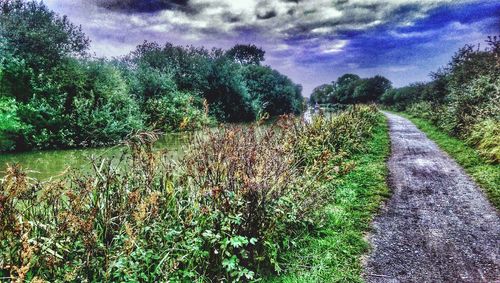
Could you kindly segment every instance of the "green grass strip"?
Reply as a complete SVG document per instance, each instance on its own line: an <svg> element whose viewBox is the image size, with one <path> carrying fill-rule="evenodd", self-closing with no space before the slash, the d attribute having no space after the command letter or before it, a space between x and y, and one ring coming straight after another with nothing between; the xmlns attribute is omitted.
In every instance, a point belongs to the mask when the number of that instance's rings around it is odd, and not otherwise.
<svg viewBox="0 0 500 283"><path fill-rule="evenodd" d="M397 113L409 119L443 150L456 160L484 191L492 204L498 209L500 209L500 165L491 164L481 157L478 151L474 148L468 145L463 141L450 136L429 122L420 118L417 118L404 113Z"/></svg>
<svg viewBox="0 0 500 283"><path fill-rule="evenodd" d="M356 162L356 167L348 174L337 179L334 184L335 201L326 207L324 212L327 216L327 222L321 230L313 235L305 235L303 240L298 244L302 246L286 257L289 261L287 274L266 280L264 282L362 282L361 274L362 270L361 256L368 251L369 245L365 239L366 232L370 229L370 224L382 201L389 196L389 190L386 183L387 170L386 161L390 151L387 122L381 113L379 124L374 128L374 136L367 144L366 151L353 156L352 160Z"/></svg>

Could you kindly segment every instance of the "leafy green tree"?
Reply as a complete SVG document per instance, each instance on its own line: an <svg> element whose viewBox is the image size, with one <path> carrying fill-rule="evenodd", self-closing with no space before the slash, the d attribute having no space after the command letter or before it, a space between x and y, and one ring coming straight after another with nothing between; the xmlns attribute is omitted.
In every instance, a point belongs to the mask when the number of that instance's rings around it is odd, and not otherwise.
<svg viewBox="0 0 500 283"><path fill-rule="evenodd" d="M176 91L177 87L175 82L171 73L161 71L157 69L146 66L141 66L133 71L129 73L128 80L131 91L134 94L139 98L144 101L146 101L151 98L157 98L168 94Z"/></svg>
<svg viewBox="0 0 500 283"><path fill-rule="evenodd" d="M256 112L251 103L251 99L245 86L243 77L241 71L240 66L227 58L221 57L213 62L210 74L208 78L209 86L208 91L204 95L210 105L210 113L214 115L218 120L228 122L249 121L256 118Z"/></svg>
<svg viewBox="0 0 500 283"><path fill-rule="evenodd" d="M372 78L358 80L352 96L353 103L363 103L374 102L378 101L383 94L389 89L391 88L391 82L386 78L382 76L378 75Z"/></svg>
<svg viewBox="0 0 500 283"><path fill-rule="evenodd" d="M320 104L325 103L337 103L336 96L335 98L334 93L335 89L333 84L324 84L315 88L312 93L310 98L310 102L311 104L320 103Z"/></svg>
<svg viewBox="0 0 500 283"><path fill-rule="evenodd" d="M116 142L122 139L130 133L143 128L143 117L141 112L137 103L129 93L127 85L119 70L104 61L95 61L87 63L86 84L83 92L78 95L74 100L73 104L74 110L71 114L72 120L74 124L75 141L79 143L84 143L92 145L101 145Z"/></svg>
<svg viewBox="0 0 500 283"><path fill-rule="evenodd" d="M264 67L257 65L249 65L244 68L243 72L247 88L251 97L258 105L259 111L266 112L273 116L289 113L300 113L303 99L300 91L297 86L287 77L274 70L269 67Z"/></svg>
<svg viewBox="0 0 500 283"><path fill-rule="evenodd" d="M154 42L146 42L138 46L134 51L125 58L126 61L138 70L149 67L157 72L167 74L171 77L179 90L188 91L198 93L203 93L207 91L208 87L208 83L207 79L210 72L212 58L210 53L203 48L173 46L169 42L162 47Z"/></svg>
<svg viewBox="0 0 500 283"><path fill-rule="evenodd" d="M27 66L24 60L18 58L13 56L12 53L7 50L1 50L0 57L0 95L12 97L19 101L26 102L32 94L32 88L31 83L33 75L32 69Z"/></svg>
<svg viewBox="0 0 500 283"><path fill-rule="evenodd" d="M237 44L226 52L226 56L243 65L260 65L264 60L265 55L265 51L258 47L254 45L247 45Z"/></svg>
<svg viewBox="0 0 500 283"><path fill-rule="evenodd" d="M332 99L334 99L339 102L345 104L353 103L353 95L356 87L358 83L361 78L357 75L353 74L345 74L338 78L335 84L335 90L334 95Z"/></svg>
<svg viewBox="0 0 500 283"><path fill-rule="evenodd" d="M71 130L70 117L65 111L64 107L65 95L56 93L48 97L34 96L27 104L19 104L18 115L23 123L27 126L22 130L22 138L17 145L15 149L23 150L37 148L35 149L64 148L70 146L74 146L73 134Z"/></svg>
<svg viewBox="0 0 500 283"><path fill-rule="evenodd" d="M89 40L82 31L80 27L73 25L65 16L61 17L51 10L42 2L34 1L10 0L0 2L0 27L1 36L6 39L8 48L13 52L14 56L21 58L32 68L36 71L43 69L47 70L58 64L61 59L68 56L77 55L83 55L87 49L89 44Z"/></svg>
<svg viewBox="0 0 500 283"><path fill-rule="evenodd" d="M198 96L185 92L175 91L164 96L154 98L147 101L145 107L145 111L147 114L147 123L156 129L159 129L167 131L188 130L195 130L212 123L212 121L203 108L203 100Z"/></svg>

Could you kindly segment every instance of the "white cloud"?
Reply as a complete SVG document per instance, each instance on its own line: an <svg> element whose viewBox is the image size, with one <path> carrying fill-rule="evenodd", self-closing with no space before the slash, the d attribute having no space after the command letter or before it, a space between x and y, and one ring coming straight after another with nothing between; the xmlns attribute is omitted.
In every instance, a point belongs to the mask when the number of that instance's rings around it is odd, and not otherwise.
<svg viewBox="0 0 500 283"><path fill-rule="evenodd" d="M327 44L326 46L322 46L322 53L338 53L344 50L344 47L348 44L348 40L338 40Z"/></svg>

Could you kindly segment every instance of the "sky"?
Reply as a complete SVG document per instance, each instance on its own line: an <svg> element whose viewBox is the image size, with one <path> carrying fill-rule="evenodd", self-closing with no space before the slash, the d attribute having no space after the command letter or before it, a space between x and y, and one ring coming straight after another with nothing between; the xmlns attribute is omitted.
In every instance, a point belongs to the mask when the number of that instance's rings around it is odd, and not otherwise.
<svg viewBox="0 0 500 283"><path fill-rule="evenodd" d="M205 0L44 0L49 7L60 14L67 15L72 22L81 26L91 40L91 50L96 56L117 57L128 53L146 40L179 45L188 45L223 48L227 49L236 44L255 44L266 51L266 64L289 76L294 81L302 85L304 95L309 96L315 86L330 82L345 73L355 73L365 78L378 74L388 77L396 87L419 81L428 81L430 73L445 65L459 48L467 44L483 44L488 35L500 35L500 1L446 0L223 0L216 1Z"/></svg>

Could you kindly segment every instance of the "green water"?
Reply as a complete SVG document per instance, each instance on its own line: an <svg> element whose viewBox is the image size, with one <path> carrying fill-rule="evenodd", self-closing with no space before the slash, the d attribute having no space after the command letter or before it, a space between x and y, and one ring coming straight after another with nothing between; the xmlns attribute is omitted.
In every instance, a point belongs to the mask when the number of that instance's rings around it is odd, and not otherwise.
<svg viewBox="0 0 500 283"><path fill-rule="evenodd" d="M46 180L52 177L56 177L71 169L79 169L84 170L90 168L90 158L113 158L118 156L125 150L124 146L112 146L114 147L102 148L72 149L68 150L57 150L35 151L16 153L0 153L0 177L3 176L7 164L19 163L23 169L28 170L28 176L41 180ZM155 144L155 148L160 149L166 149L173 159L184 153L185 149L184 145L186 145L192 137L194 133L173 133L162 136Z"/></svg>

